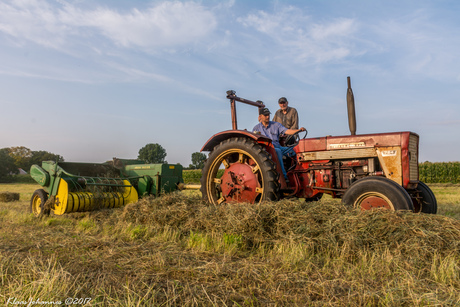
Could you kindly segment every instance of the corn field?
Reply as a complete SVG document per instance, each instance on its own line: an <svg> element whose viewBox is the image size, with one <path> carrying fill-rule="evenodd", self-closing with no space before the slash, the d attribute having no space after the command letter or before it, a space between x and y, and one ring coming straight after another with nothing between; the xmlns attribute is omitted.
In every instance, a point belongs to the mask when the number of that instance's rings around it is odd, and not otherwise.
<svg viewBox="0 0 460 307"><path fill-rule="evenodd" d="M436 163L428 162L424 162L419 164L419 177L420 181L427 183L460 183L460 162L434 162Z"/></svg>

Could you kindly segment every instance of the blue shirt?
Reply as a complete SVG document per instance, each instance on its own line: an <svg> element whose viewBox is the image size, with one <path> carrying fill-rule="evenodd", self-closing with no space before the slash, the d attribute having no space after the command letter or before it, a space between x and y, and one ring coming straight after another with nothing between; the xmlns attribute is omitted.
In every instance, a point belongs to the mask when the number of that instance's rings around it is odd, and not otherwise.
<svg viewBox="0 0 460 307"><path fill-rule="evenodd" d="M261 135L265 136L272 140L273 145L276 147L280 147L279 138L279 136L287 131L288 129L281 124L277 122L269 121L269 123L267 127L266 127L261 123L257 124L253 129L253 133L257 131L261 133Z"/></svg>

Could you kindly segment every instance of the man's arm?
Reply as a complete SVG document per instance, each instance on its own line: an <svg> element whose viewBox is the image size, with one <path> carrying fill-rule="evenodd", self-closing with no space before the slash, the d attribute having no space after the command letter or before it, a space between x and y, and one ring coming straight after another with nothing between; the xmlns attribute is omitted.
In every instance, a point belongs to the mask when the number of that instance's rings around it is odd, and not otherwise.
<svg viewBox="0 0 460 307"><path fill-rule="evenodd" d="M256 132L260 134L261 132L259 126L260 122L259 124L255 125L252 132L255 133L256 133Z"/></svg>
<svg viewBox="0 0 460 307"><path fill-rule="evenodd" d="M290 135L300 132L305 131L307 130L303 127L299 128L301 129L289 129L284 132L284 134Z"/></svg>

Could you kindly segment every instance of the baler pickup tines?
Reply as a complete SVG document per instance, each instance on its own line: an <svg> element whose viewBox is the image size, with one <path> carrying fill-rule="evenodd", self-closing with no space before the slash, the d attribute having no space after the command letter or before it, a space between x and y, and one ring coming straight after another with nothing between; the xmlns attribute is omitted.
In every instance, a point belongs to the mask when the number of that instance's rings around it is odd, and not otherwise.
<svg viewBox="0 0 460 307"><path fill-rule="evenodd" d="M99 183L95 183L87 182L86 185L98 186L102 186L117 187L128 187L132 185L116 184L111 184Z"/></svg>

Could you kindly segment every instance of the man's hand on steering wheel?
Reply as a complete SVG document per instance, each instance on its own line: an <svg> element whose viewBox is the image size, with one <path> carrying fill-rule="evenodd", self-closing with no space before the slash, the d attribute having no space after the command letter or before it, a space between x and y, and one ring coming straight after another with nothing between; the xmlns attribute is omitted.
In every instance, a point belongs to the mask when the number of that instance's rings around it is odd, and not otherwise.
<svg viewBox="0 0 460 307"><path fill-rule="evenodd" d="M299 132L305 131L307 130L303 127L302 126L299 130Z"/></svg>
<svg viewBox="0 0 460 307"><path fill-rule="evenodd" d="M299 133L303 131L308 131L303 127L299 128L301 129L288 129L285 133L285 134L290 135L298 134Z"/></svg>
<svg viewBox="0 0 460 307"><path fill-rule="evenodd" d="M299 142L300 138L298 134L301 132L305 131L306 132L304 137L303 138L305 139L308 132L307 131L304 127L299 128L301 129L291 129L287 131L286 132L285 146L288 147L292 147L296 146ZM292 134L287 134L289 132Z"/></svg>

